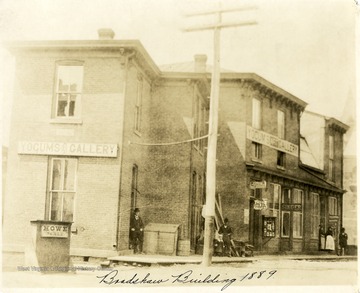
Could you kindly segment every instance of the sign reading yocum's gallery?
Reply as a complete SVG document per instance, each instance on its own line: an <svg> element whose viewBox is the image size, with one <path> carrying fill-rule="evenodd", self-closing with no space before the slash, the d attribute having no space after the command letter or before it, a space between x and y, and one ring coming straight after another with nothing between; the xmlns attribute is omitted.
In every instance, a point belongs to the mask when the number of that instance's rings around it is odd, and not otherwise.
<svg viewBox="0 0 360 293"><path fill-rule="evenodd" d="M37 142L21 141L18 145L18 153L21 154L48 155L55 155L78 156L103 157L117 157L117 144L104 144L82 143L76 143L54 142Z"/></svg>
<svg viewBox="0 0 360 293"><path fill-rule="evenodd" d="M248 139L261 144L289 154L298 157L298 145L296 145L285 140L280 139L280 138L265 132L256 129L249 126L247 126L247 137Z"/></svg>

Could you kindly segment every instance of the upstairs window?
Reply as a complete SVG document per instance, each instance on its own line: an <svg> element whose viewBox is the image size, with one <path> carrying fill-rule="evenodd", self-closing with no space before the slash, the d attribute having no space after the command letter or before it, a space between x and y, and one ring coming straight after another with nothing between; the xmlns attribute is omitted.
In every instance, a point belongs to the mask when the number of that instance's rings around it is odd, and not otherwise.
<svg viewBox="0 0 360 293"><path fill-rule="evenodd" d="M193 114L194 124L194 130L193 128L194 134L194 138L201 137L205 135L206 135L206 107L204 102L200 94L196 94L195 96L194 103L194 110ZM206 139L203 139L199 140L195 140L194 143L195 147L199 149L200 152L203 152L205 148L206 144Z"/></svg>
<svg viewBox="0 0 360 293"><path fill-rule="evenodd" d="M337 202L337 198L335 197L329 197L329 214L335 216L339 215L338 214Z"/></svg>
<svg viewBox="0 0 360 293"><path fill-rule="evenodd" d="M261 129L261 102L259 99L253 98L252 101L252 127L257 129Z"/></svg>
<svg viewBox="0 0 360 293"><path fill-rule="evenodd" d="M277 117L278 133L278 137L282 139L285 139L285 113L283 111L279 110L277 112Z"/></svg>
<svg viewBox="0 0 360 293"><path fill-rule="evenodd" d="M135 115L134 128L135 132L136 132L140 133L141 127L141 114L143 90L143 78L140 74L138 77L137 86L137 92L135 106Z"/></svg>
<svg viewBox="0 0 360 293"><path fill-rule="evenodd" d="M66 117L73 118L79 118L81 111L81 97L83 85L83 65L69 64L59 64L57 67L56 81L55 96L55 109L54 118L62 118Z"/></svg>
<svg viewBox="0 0 360 293"><path fill-rule="evenodd" d="M328 175L330 180L333 180L334 178L334 136L330 135L329 138L329 171L328 169L329 174Z"/></svg>
<svg viewBox="0 0 360 293"><path fill-rule="evenodd" d="M278 151L277 152L277 166L281 168L285 168L285 162L286 154L284 152Z"/></svg>
<svg viewBox="0 0 360 293"><path fill-rule="evenodd" d="M261 161L262 157L262 145L258 143L254 142L252 142L252 159L257 161Z"/></svg>

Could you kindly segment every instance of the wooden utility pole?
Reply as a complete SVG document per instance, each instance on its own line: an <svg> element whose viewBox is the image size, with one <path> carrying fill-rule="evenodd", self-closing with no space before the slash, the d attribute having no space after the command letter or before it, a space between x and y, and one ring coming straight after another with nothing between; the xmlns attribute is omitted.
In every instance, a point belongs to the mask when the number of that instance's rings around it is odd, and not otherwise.
<svg viewBox="0 0 360 293"><path fill-rule="evenodd" d="M222 28L239 26L252 25L257 23L254 21L243 22L225 23L222 22L222 13L255 9L257 7L249 7L222 9L219 4L219 9L217 10L207 11L185 15L188 17L210 15L214 15L217 17L215 24L195 27L184 29L188 32L193 31L214 30L214 50L213 69L211 83L210 108L209 113L209 126L208 147L207 156L206 189L205 222L204 245L202 265L207 266L211 266L213 250L213 244L215 228L214 226L215 210L216 178L216 157L217 147L218 125L218 110L219 102L220 80L220 32Z"/></svg>

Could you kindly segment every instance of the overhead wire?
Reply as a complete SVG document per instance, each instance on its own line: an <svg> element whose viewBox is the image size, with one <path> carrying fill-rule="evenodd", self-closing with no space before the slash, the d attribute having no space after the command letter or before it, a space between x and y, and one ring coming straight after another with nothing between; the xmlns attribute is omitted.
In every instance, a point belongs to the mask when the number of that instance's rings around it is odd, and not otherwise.
<svg viewBox="0 0 360 293"><path fill-rule="evenodd" d="M132 144L133 144L145 146L162 146L175 145L180 144L187 143L203 139L209 137L209 135L204 135L206 136L203 136L195 138L182 141L175 142L161 143L148 143L134 142L130 141L127 143Z"/></svg>

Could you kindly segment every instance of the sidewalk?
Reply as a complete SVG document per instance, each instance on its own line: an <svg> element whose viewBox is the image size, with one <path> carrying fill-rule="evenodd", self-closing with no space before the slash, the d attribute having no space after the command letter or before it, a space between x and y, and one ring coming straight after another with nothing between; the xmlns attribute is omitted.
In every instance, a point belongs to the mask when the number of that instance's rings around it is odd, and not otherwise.
<svg viewBox="0 0 360 293"><path fill-rule="evenodd" d="M125 256L117 256L108 258L108 262L104 262L103 265L106 266L110 265L112 263L135 263L147 265L160 265L183 264L200 264L202 261L202 255L178 256L150 255L129 255ZM220 257L216 256L212 257L212 263L238 263L255 262L259 260L295 260L325 261L340 261L357 260L357 256L338 256L333 254L331 255L322 255L261 255L250 257Z"/></svg>

